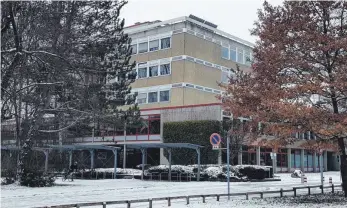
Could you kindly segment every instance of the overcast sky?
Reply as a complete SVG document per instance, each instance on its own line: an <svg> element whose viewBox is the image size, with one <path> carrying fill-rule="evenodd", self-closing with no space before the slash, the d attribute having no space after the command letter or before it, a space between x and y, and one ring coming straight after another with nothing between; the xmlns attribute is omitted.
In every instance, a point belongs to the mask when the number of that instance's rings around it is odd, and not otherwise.
<svg viewBox="0 0 347 208"><path fill-rule="evenodd" d="M188 16L192 14L218 25L218 29L253 43L255 42L256 37L250 35L249 30L253 28L253 24L257 19L257 10L262 8L263 0L128 0L128 4L123 8L122 17L126 20L125 25L128 26L138 22L159 20L163 21L183 16ZM283 0L268 0L271 4L276 5L282 4Z"/></svg>

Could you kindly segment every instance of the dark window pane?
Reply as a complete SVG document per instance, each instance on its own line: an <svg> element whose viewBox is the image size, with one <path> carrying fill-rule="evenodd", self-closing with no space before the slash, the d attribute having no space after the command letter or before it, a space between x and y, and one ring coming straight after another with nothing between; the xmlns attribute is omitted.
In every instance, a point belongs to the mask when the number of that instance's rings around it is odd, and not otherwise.
<svg viewBox="0 0 347 208"><path fill-rule="evenodd" d="M170 44L171 38L169 37L167 38L165 38L161 39L161 49L170 48Z"/></svg>
<svg viewBox="0 0 347 208"><path fill-rule="evenodd" d="M148 93L148 103L158 102L156 101L158 101L157 96L158 98L158 93L156 92L152 92Z"/></svg>
<svg viewBox="0 0 347 208"><path fill-rule="evenodd" d="M148 51L148 42L144 42L146 43L140 43L138 47L138 51L139 53L143 53Z"/></svg>
<svg viewBox="0 0 347 208"><path fill-rule="evenodd" d="M148 133L148 120L144 120L141 122L141 126L142 127L138 128L138 134L141 135L147 135Z"/></svg>
<svg viewBox="0 0 347 208"><path fill-rule="evenodd" d="M133 44L135 45L131 45L132 50L132 54L137 54L137 44Z"/></svg>
<svg viewBox="0 0 347 208"><path fill-rule="evenodd" d="M150 134L160 134L160 120L153 120L149 121L150 123Z"/></svg>
<svg viewBox="0 0 347 208"><path fill-rule="evenodd" d="M155 41L150 41L149 44L149 49L150 51L154 51L159 49L159 40L153 40Z"/></svg>
<svg viewBox="0 0 347 208"><path fill-rule="evenodd" d="M170 74L170 64L164 64L160 65L160 75L166 75Z"/></svg>
<svg viewBox="0 0 347 208"><path fill-rule="evenodd" d="M150 66L149 69L149 77L159 76L158 75L158 66Z"/></svg>
<svg viewBox="0 0 347 208"><path fill-rule="evenodd" d="M139 68L138 71L138 78L143 78L147 77L147 68Z"/></svg>
<svg viewBox="0 0 347 208"><path fill-rule="evenodd" d="M170 97L170 91L168 90L166 91L160 91L160 102L162 102L169 101Z"/></svg>

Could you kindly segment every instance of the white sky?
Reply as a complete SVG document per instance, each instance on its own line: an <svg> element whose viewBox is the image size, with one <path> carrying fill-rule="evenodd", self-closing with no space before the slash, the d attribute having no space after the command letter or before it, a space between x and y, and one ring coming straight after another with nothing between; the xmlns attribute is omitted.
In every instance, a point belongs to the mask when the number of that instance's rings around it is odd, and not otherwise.
<svg viewBox="0 0 347 208"><path fill-rule="evenodd" d="M257 10L262 8L263 0L128 0L128 4L123 8L121 16L125 19L125 26L133 25L136 22L152 21L157 20L163 21L183 16L188 16L192 14L196 16L218 25L218 29L248 41L255 43L256 37L250 35L250 29L254 28L253 24L257 19ZM282 4L283 0L268 0L271 4L276 5Z"/></svg>

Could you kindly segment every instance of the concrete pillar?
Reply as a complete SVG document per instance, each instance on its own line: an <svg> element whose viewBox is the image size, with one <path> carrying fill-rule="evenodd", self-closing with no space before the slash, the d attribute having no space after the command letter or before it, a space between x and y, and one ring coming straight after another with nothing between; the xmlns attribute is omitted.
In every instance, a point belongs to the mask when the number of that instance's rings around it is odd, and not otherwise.
<svg viewBox="0 0 347 208"><path fill-rule="evenodd" d="M44 150L45 158L45 173L49 172L48 171L48 165L49 151L48 150Z"/></svg>
<svg viewBox="0 0 347 208"><path fill-rule="evenodd" d="M242 147L240 147L240 151L238 153L238 165L242 165Z"/></svg>
<svg viewBox="0 0 347 208"><path fill-rule="evenodd" d="M336 154L336 160L337 166L336 164L337 168L337 169L335 170L340 171L340 168L341 158L339 154Z"/></svg>
<svg viewBox="0 0 347 208"><path fill-rule="evenodd" d="M117 165L117 150L113 150L114 158L114 179L116 179L116 175Z"/></svg>
<svg viewBox="0 0 347 208"><path fill-rule="evenodd" d="M316 169L317 165L317 161L318 163L316 156L317 158L317 154L315 151L313 154L313 172L317 172L317 167Z"/></svg>
<svg viewBox="0 0 347 208"><path fill-rule="evenodd" d="M291 172L291 148L288 148L287 151L287 166L288 172Z"/></svg>
<svg viewBox="0 0 347 208"><path fill-rule="evenodd" d="M145 164L148 164L147 160L148 156L148 150L146 150L145 153L145 162L144 160Z"/></svg>
<svg viewBox="0 0 347 208"><path fill-rule="evenodd" d="M275 152L275 149L272 149L272 152L275 153L276 153L276 155L276 156L274 156L272 161L273 163L273 172L276 173L277 173L277 156L277 152Z"/></svg>
<svg viewBox="0 0 347 208"><path fill-rule="evenodd" d="M260 165L260 146L257 146L256 149L256 165Z"/></svg>
<svg viewBox="0 0 347 208"><path fill-rule="evenodd" d="M301 149L301 154L300 158L301 170L303 172L305 172L304 167L304 158L305 154L304 153L304 149Z"/></svg>
<svg viewBox="0 0 347 208"><path fill-rule="evenodd" d="M90 150L90 154L91 164L91 169L94 169L94 150Z"/></svg>
<svg viewBox="0 0 347 208"><path fill-rule="evenodd" d="M323 165L324 169L322 170L327 171L328 171L327 164L328 160L327 162L327 151L324 151L323 154Z"/></svg>
<svg viewBox="0 0 347 208"><path fill-rule="evenodd" d="M172 176L171 171L172 158L171 149L168 149L169 157L169 171L168 178L169 176L168 180L171 181Z"/></svg>
<svg viewBox="0 0 347 208"><path fill-rule="evenodd" d="M164 150L162 147L160 150L160 164L164 165L168 165L169 163L168 159L167 159L164 154Z"/></svg>
<svg viewBox="0 0 347 208"><path fill-rule="evenodd" d="M72 151L69 151L69 169L71 167L72 163Z"/></svg>
<svg viewBox="0 0 347 208"><path fill-rule="evenodd" d="M198 168L197 177L197 181L200 181L200 169L201 171L200 162L201 161L200 158L201 158L200 149L199 148L195 151L197 151L198 161Z"/></svg>
<svg viewBox="0 0 347 208"><path fill-rule="evenodd" d="M222 150L218 150L218 165L221 165L222 163Z"/></svg>
<svg viewBox="0 0 347 208"><path fill-rule="evenodd" d="M146 150L145 149L141 149L142 157L142 169L141 180L144 180L144 170L145 156L145 152Z"/></svg>

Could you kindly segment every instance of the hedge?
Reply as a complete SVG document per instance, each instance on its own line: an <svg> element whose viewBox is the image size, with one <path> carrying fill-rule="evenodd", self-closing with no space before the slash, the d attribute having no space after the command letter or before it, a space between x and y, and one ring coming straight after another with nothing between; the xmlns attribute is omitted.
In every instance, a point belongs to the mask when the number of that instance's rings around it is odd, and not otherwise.
<svg viewBox="0 0 347 208"><path fill-rule="evenodd" d="M221 133L221 122L219 121L203 120L205 121L192 121L174 122L170 122L164 123L163 130L163 141L166 143L189 143L201 145L204 147L200 150L201 152L201 164L217 163L218 157L218 151L213 151L209 140L211 133ZM172 164L179 164L184 165L197 163L197 154L195 150L181 148L183 149L172 149ZM163 154L168 158L168 153L166 149Z"/></svg>

